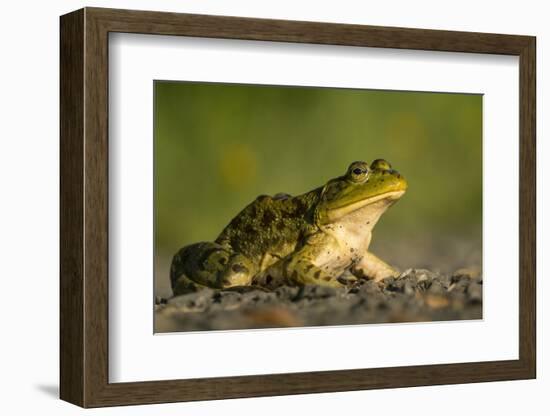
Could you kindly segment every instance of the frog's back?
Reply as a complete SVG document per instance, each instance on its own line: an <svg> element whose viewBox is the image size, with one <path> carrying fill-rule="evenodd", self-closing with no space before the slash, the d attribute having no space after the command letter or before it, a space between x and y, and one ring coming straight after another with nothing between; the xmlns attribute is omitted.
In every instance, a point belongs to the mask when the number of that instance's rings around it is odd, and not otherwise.
<svg viewBox="0 0 550 416"><path fill-rule="evenodd" d="M230 221L215 242L225 246L231 246L234 251L244 254L252 258L260 259L267 253L283 257L293 250L300 242L304 232L312 227L313 209L313 196L306 198L307 194L295 197L285 194L278 194L272 197L265 195L260 196L247 206Z"/></svg>

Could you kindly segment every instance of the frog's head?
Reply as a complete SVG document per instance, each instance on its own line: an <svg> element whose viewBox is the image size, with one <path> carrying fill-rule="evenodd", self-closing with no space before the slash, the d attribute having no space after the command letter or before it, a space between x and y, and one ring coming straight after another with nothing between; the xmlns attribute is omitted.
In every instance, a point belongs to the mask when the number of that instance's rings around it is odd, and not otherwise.
<svg viewBox="0 0 550 416"><path fill-rule="evenodd" d="M407 183L403 176L393 169L389 163L381 158L372 162L370 166L365 162L359 161L351 163L345 175L331 180L324 186L319 203L316 210L317 224L324 225L340 221L344 218L352 216L359 220L364 219L373 225L384 211L404 194L407 188Z"/></svg>

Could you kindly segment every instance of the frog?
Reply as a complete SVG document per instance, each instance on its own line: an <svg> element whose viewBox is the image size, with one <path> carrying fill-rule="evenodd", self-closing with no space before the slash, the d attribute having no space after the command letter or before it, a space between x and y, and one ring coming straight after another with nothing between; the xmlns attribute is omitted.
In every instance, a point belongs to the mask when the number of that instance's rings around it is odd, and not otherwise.
<svg viewBox="0 0 550 416"><path fill-rule="evenodd" d="M170 281L175 296L206 288L225 290L250 287L271 290L283 285L297 286L314 285L333 287L345 287L365 279L377 282L388 277L399 277L399 271L369 251L373 230L382 215L404 195L408 186L406 179L384 159L376 159L369 164L363 161L351 162L345 173L308 192L295 196L283 193L272 195L260 195L233 218L214 241L203 241L182 247L173 257L170 270Z"/></svg>

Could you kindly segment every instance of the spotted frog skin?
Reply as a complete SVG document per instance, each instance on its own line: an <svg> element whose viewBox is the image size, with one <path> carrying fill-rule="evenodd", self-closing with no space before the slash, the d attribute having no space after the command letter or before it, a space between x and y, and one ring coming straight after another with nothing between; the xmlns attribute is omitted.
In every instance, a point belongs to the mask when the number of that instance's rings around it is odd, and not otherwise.
<svg viewBox="0 0 550 416"><path fill-rule="evenodd" d="M214 242L201 242L185 246L174 256L171 267L171 283L175 296L205 287L224 289L245 286L259 286L270 289L283 284L294 285L313 284L336 287L347 285L351 282L343 278L344 273L360 278L379 280L391 276L398 276L397 271L368 251L373 228L383 213L404 194L407 188L407 181L385 160L377 159L369 165L361 161L351 163L345 174L329 181L323 186L298 196L279 194L272 196L261 195L234 217Z"/></svg>

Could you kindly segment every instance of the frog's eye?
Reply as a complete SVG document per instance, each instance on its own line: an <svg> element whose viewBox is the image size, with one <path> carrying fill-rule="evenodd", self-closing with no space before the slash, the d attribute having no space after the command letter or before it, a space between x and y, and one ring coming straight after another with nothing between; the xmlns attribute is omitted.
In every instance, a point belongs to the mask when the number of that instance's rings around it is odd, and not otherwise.
<svg viewBox="0 0 550 416"><path fill-rule="evenodd" d="M367 163L360 161L356 161L351 164L348 168L347 175L348 178L355 182L361 182L365 181L367 176L369 172L369 167Z"/></svg>
<svg viewBox="0 0 550 416"><path fill-rule="evenodd" d="M366 179L368 175L368 169L365 167L355 167L350 170L350 171L349 175L352 181L357 182L364 182Z"/></svg>

